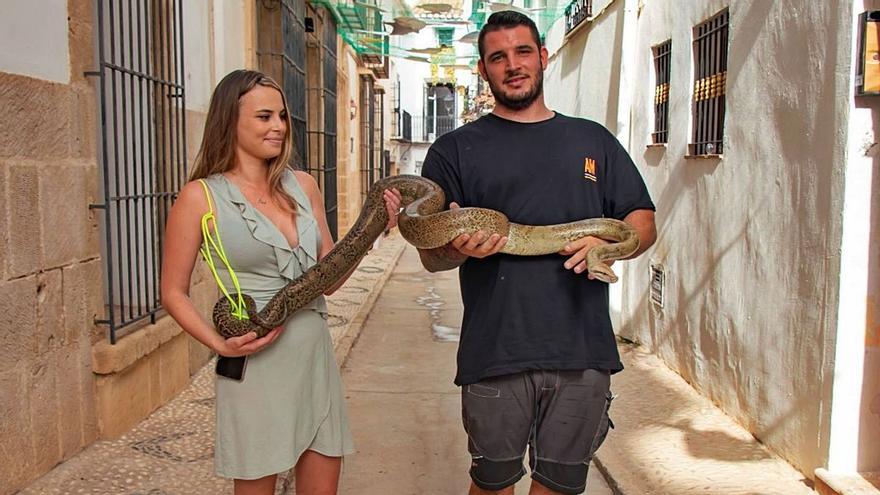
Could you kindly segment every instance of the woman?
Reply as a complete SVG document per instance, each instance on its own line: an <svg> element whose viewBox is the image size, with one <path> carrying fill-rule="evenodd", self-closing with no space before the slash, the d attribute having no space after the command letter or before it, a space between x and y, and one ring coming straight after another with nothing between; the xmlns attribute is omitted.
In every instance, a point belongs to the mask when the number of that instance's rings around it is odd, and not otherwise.
<svg viewBox="0 0 880 495"><path fill-rule="evenodd" d="M181 190L167 221L161 288L163 306L188 333L222 357L249 356L241 381L220 376L216 377L216 413L215 468L218 475L234 479L234 494L273 494L277 474L295 466L296 492L301 494L336 493L342 456L353 452L340 379L326 322L327 311L323 296L296 313L284 325L257 339L254 333L224 340L195 308L187 293L202 240L202 218L212 212L215 220L206 222L211 235L220 237L229 267L212 252L218 278L232 291L234 278L244 293L253 296L260 310L275 293L325 256L333 246L318 185L308 172L292 171L287 165L291 155L290 121L286 99L277 83L257 71L237 70L224 77L212 95L201 146L189 182ZM388 228L394 228L400 203L399 191L384 191L390 219Z"/></svg>

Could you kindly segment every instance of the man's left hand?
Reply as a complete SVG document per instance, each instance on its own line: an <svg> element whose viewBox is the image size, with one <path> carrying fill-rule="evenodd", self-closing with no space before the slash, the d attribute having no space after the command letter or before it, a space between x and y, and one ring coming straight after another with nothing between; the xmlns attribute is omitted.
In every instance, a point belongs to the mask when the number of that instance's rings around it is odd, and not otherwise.
<svg viewBox="0 0 880 495"><path fill-rule="evenodd" d="M387 213L388 212L389 220L386 226L385 230L389 231L397 226L402 198L401 193L395 188L387 189L383 192L383 196Z"/></svg>
<svg viewBox="0 0 880 495"><path fill-rule="evenodd" d="M592 236L588 236L569 243L559 254L570 257L564 264L566 269L574 270L574 272L579 274L587 271L586 257L587 253L592 247L603 244L608 244L607 241ZM588 279L595 279L593 275L588 273ZM605 263L609 266L613 265L613 260Z"/></svg>

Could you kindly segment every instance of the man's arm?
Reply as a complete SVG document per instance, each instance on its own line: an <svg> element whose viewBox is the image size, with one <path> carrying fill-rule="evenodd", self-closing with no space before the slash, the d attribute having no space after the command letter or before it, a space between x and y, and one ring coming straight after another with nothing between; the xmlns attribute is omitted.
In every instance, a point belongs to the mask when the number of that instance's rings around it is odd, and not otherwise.
<svg viewBox="0 0 880 495"><path fill-rule="evenodd" d="M652 246L656 240L657 236L655 221L655 211L646 209L641 209L630 212L623 220L632 226L638 234L640 242L638 250L626 259L631 259L636 258Z"/></svg>

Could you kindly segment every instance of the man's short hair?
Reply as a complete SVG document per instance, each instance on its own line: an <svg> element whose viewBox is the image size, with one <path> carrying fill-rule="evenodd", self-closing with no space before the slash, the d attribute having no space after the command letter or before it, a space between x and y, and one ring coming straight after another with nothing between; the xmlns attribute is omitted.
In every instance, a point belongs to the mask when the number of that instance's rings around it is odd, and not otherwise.
<svg viewBox="0 0 880 495"><path fill-rule="evenodd" d="M529 28L536 45L539 50L542 45L539 32L535 23L527 16L517 11L504 11L496 12L489 16L484 26L481 28L478 39L478 47L481 60L484 56L484 37L490 32L497 31L503 29L511 29L520 26L525 26Z"/></svg>

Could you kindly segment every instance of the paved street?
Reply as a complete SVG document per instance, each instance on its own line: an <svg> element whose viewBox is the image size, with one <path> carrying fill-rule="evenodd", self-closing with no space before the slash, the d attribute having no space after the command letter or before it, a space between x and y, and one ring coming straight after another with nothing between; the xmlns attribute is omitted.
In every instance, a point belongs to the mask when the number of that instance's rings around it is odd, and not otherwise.
<svg viewBox="0 0 880 495"><path fill-rule="evenodd" d="M466 494L469 458L460 419L460 395L452 383L458 326L462 315L456 273L429 274L421 268L416 251L393 236L371 252L344 288L330 298L330 329L342 369L357 453L344 461L341 494L376 495ZM616 426L597 455L597 464L591 468L587 494L664 495L784 495L813 493L803 475L760 444L749 433L643 348L623 343L619 348L627 369L613 378L612 387L617 396L611 411ZM195 375L191 386L120 439L98 442L59 466L20 493L24 495L65 494L190 495L231 493L231 483L212 475L214 405L211 363ZM279 478L277 494L293 494L289 473ZM517 494L527 494L529 479L525 477L517 486Z"/></svg>

